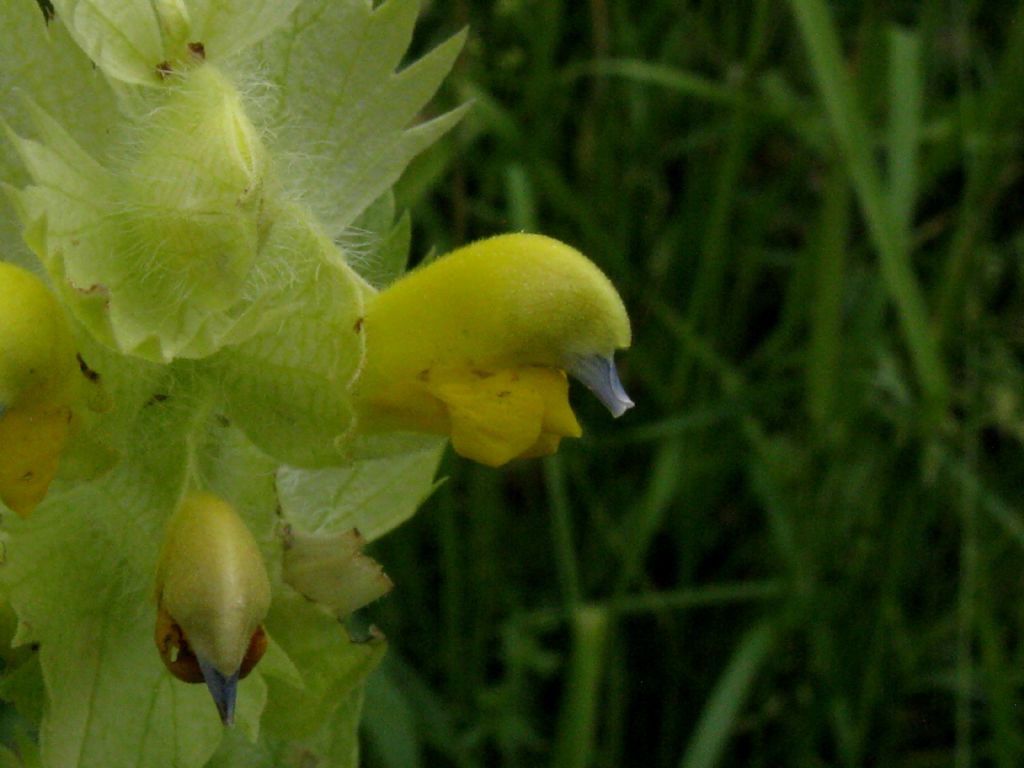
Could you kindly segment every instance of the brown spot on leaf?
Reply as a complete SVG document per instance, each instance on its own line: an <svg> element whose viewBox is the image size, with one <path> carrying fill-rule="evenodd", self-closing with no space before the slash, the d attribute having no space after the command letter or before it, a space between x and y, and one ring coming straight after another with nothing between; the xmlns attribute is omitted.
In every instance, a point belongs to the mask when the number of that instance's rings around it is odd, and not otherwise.
<svg viewBox="0 0 1024 768"><path fill-rule="evenodd" d="M44 17L44 23L48 25L56 16L55 9L51 1L52 0L36 0Z"/></svg>
<svg viewBox="0 0 1024 768"><path fill-rule="evenodd" d="M100 378L100 374L90 368L83 358L80 353L76 353L76 358L82 373L90 382L98 382Z"/></svg>

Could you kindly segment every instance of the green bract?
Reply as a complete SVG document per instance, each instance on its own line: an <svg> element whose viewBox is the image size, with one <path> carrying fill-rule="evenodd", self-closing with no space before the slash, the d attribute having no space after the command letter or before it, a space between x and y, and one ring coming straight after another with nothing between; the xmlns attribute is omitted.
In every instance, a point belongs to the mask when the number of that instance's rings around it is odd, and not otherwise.
<svg viewBox="0 0 1024 768"><path fill-rule="evenodd" d="M0 173L10 204L0 209L0 254L45 275L69 316L75 349L88 364L83 398L103 398L67 450L47 496L27 521L5 513L0 591L19 619L14 643L39 649L13 657L0 693L37 725L43 766L232 765L241 749L253 760L280 765L298 740L325 766L354 766L362 681L384 651L381 639L353 643L335 617L383 591L371 581L386 578L353 548L348 557L330 557L331 542L356 542L355 525L371 539L403 520L432 489L440 439L359 435L349 393L366 357L361 320L365 301L404 258L403 227L394 223L388 191L410 159L454 125L461 111L414 123L461 48L461 34L397 73L420 5L416 0L390 0L375 8L371 0L56 0L50 22L32 2L7 3L0 31L0 111L6 136L0 156ZM225 500L252 534L270 580L271 604L263 624L270 641L265 658L239 688L236 730L224 732L203 688L174 681L153 648L157 562L168 520L197 491ZM360 255L367 279L355 271L337 240L372 205L376 245ZM336 501L342 486L360 490L343 504ZM340 582L355 573L366 577L350 591Z"/></svg>

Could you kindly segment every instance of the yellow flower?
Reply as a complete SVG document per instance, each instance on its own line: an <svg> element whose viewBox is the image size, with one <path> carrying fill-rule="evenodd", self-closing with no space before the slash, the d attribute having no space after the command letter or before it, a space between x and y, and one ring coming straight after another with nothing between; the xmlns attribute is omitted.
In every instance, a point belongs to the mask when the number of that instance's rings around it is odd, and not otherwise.
<svg viewBox="0 0 1024 768"><path fill-rule="evenodd" d="M270 584L260 552L249 530L230 504L210 493L193 493L184 500L168 523L156 577L157 616L155 639L162 661L175 676L187 682L205 682L226 725L233 721L238 680L247 674L263 654L267 641L262 625L270 604Z"/></svg>
<svg viewBox="0 0 1024 768"><path fill-rule="evenodd" d="M42 501L57 471L60 457L73 430L82 379L71 331L63 309L41 280L26 270L0 261L0 500L20 515L26 516Z"/></svg>
<svg viewBox="0 0 1024 768"><path fill-rule="evenodd" d="M562 437L578 437L582 431L569 405L566 373L584 382L617 417L633 405L621 386L613 360L615 350L630 346L631 331L623 303L608 279L583 254L560 242L540 235L510 234L483 240L460 249L408 275L368 302L364 322L367 350L366 364L354 390L364 429L401 429L450 435L457 453L493 467L512 459L553 454Z"/></svg>

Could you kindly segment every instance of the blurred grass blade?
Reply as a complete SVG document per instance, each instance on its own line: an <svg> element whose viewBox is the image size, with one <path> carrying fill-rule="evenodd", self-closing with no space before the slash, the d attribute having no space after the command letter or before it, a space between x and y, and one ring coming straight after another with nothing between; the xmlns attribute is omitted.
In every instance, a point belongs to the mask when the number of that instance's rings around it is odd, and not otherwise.
<svg viewBox="0 0 1024 768"><path fill-rule="evenodd" d="M592 761L598 713L599 691L605 668L605 659L611 628L608 612L604 607L582 606L575 611L573 619L573 647L555 745L552 753L551 768L586 768Z"/></svg>
<svg viewBox="0 0 1024 768"><path fill-rule="evenodd" d="M957 607L955 738L954 765L958 768L970 768L973 764L973 746L975 727L975 689L977 678L974 655L976 624L979 598L978 587L978 575L981 549L977 510L978 506L978 486L965 482L961 487L960 508L961 529ZM977 447L973 435L968 437L964 452L965 465L972 469L977 466Z"/></svg>
<svg viewBox="0 0 1024 768"><path fill-rule="evenodd" d="M420 768L422 762L412 707L385 667L374 672L367 680L363 710L362 724L367 738L381 766L385 768Z"/></svg>
<svg viewBox="0 0 1024 768"><path fill-rule="evenodd" d="M815 288L810 312L809 339L806 366L807 401L809 414L820 425L826 424L832 414L839 372L840 354L843 348L842 333L843 286L850 217L850 196L848 179L840 166L835 162L826 188L818 234L808 254L816 261Z"/></svg>
<svg viewBox="0 0 1024 768"><path fill-rule="evenodd" d="M509 213L509 220L513 230L527 232L539 232L538 224L536 199L531 180L522 164L515 163L508 165L505 169L505 182L507 206Z"/></svg>
<svg viewBox="0 0 1024 768"><path fill-rule="evenodd" d="M999 496L983 484L977 473L960 457L944 451L941 456L944 468L948 469L952 478L958 483L960 492L976 497L981 509L988 514L1004 533L1015 541L1020 547L1024 548L1024 517Z"/></svg>
<svg viewBox="0 0 1024 768"><path fill-rule="evenodd" d="M981 560L978 569L977 634L986 694L984 698L986 715L992 730L992 764L997 768L1017 768L1024 757L1024 742L1017 721L1017 696L1015 680L1004 672L1015 665L1005 645L1007 641L1001 619L996 615L1000 598L999 588L994 589L990 581L990 564Z"/></svg>
<svg viewBox="0 0 1024 768"><path fill-rule="evenodd" d="M742 105L745 100L743 94L737 89L680 69L665 65L637 59L603 59L574 67L566 70L565 77L570 80L583 75L608 75L620 77L639 84L658 86L709 102L732 105Z"/></svg>
<svg viewBox="0 0 1024 768"><path fill-rule="evenodd" d="M1017 165L1016 158L996 150L1002 142L997 137L1017 135L1022 117L1020 84L1024 76L1024 4L1018 4L1012 16L1004 19L1002 26L1008 34L995 74L982 93L975 89L967 62L961 62L960 88L960 132L963 144L963 163L966 174L966 185L961 197L956 225L938 287L938 323L942 339L953 330L954 317L961 305L972 268L976 267L978 247L995 211L993 190L1010 185L1020 172L1006 173ZM954 4L966 21L969 11Z"/></svg>
<svg viewBox="0 0 1024 768"><path fill-rule="evenodd" d="M621 524L624 543L621 568L617 583L617 594L623 594L641 572L649 548L656 534L661 528L683 480L682 465L683 445L677 440L665 440L659 445L654 458L645 495L625 515Z"/></svg>
<svg viewBox="0 0 1024 768"><path fill-rule="evenodd" d="M599 604L614 618L685 611L701 608L727 606L745 603L782 600L791 594L791 583L783 579L762 579L764 580L718 583L710 584L675 590L646 592L624 595L603 601ZM523 615L521 619L524 625L540 631L550 631L558 628L576 617L576 608L560 608L540 609Z"/></svg>
<svg viewBox="0 0 1024 768"><path fill-rule="evenodd" d="M936 341L930 332L924 299L916 277L911 268L906 242L901 241L873 156L871 136L842 57L839 38L825 0L789 0L809 57L816 82L836 139L842 150L855 191L880 261L881 273L889 294L896 307L902 331L912 359L920 387L935 418L944 410L948 400L948 380Z"/></svg>
<svg viewBox="0 0 1024 768"><path fill-rule="evenodd" d="M757 675L772 649L776 639L776 631L772 622L766 621L749 630L739 645L706 704L689 745L679 764L680 768L711 768L718 764Z"/></svg>
<svg viewBox="0 0 1024 768"><path fill-rule="evenodd" d="M417 735L425 747L442 756L455 768L470 768L474 763L469 754L469 745L459 737L456 718L449 707L449 702L429 685L418 672L392 648L381 665L381 671L387 675L391 685L399 692L411 711L418 727ZM364 723L370 719L369 712L364 711Z"/></svg>
<svg viewBox="0 0 1024 768"><path fill-rule="evenodd" d="M714 339L721 330L718 322L725 282L729 269L731 229L735 224L735 210L738 203L742 175L747 165L750 148L748 117L743 109L735 109L727 133L726 146L714 170L715 188L707 213L707 220L701 244L701 253L687 310L687 318L694 328L702 329Z"/></svg>
<svg viewBox="0 0 1024 768"><path fill-rule="evenodd" d="M894 27L888 31L889 55L889 111L888 166L889 201L898 235L901 239L902 247L905 252L910 242L918 183L918 152L923 104L923 81L920 69L920 40L917 34Z"/></svg>
<svg viewBox="0 0 1024 768"><path fill-rule="evenodd" d="M713 584L685 589L660 592L650 592L616 598L604 603L613 613L620 616L625 615L663 612L701 607L713 607L745 602L780 599L786 596L788 584L782 580L761 580L731 583Z"/></svg>
<svg viewBox="0 0 1024 768"><path fill-rule="evenodd" d="M574 542L570 505L564 470L560 456L555 455L544 459L543 466L544 475L551 515L555 562L557 567L563 600L566 605L572 606L578 603L581 597L580 580Z"/></svg>

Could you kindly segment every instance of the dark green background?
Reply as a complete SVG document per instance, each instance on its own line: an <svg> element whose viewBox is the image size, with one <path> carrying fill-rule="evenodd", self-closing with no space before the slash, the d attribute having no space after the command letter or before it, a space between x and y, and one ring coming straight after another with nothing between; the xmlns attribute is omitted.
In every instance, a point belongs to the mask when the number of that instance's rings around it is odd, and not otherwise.
<svg viewBox="0 0 1024 768"><path fill-rule="evenodd" d="M1021 723L1021 588L1024 581L1022 324L1024 9L1007 2L752 2L466 0L429 5L414 47L422 52L468 22L471 39L436 109L472 98L476 107L454 135L413 166L399 187L399 202L412 209L417 254L507 230L542 230L590 254L620 288L633 319L635 346L620 358L624 381L638 406L616 423L579 387L572 394L587 434L552 458L489 471L449 456L443 470L450 478L415 520L374 547L398 588L369 614L393 641L389 659L371 684L365 728L367 766L598 766L1016 766L1024 763Z"/></svg>

